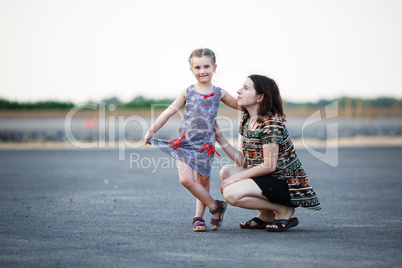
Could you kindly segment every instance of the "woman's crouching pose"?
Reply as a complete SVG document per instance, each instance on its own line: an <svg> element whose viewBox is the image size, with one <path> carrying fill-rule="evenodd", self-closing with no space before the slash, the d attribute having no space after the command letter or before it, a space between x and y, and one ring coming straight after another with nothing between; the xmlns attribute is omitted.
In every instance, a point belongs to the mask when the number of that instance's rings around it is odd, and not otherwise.
<svg viewBox="0 0 402 268"><path fill-rule="evenodd" d="M239 149L232 147L221 133L218 126L215 127L216 139L226 153L236 164L224 166L220 173L222 181L221 190L227 202L234 206L249 209L258 210L259 214L251 220L241 223L240 227L244 229L265 229L269 231L285 231L290 228L298 225L298 218L292 218L296 207L300 206L316 210L320 209L320 203L312 187L308 184L309 180L296 153L285 124L285 117L280 93L275 81L267 77L258 75L251 75L245 81L242 88L238 90L238 103L243 109L244 114L240 123L239 134Z"/></svg>

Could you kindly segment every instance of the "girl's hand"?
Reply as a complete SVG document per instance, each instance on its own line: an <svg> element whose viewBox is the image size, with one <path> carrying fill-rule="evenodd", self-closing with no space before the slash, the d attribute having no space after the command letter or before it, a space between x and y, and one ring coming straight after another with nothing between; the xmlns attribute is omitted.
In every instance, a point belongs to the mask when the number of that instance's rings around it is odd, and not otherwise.
<svg viewBox="0 0 402 268"><path fill-rule="evenodd" d="M148 141L148 139L152 138L153 137L153 133L152 133L149 131L145 134L144 139L145 145L150 144Z"/></svg>
<svg viewBox="0 0 402 268"><path fill-rule="evenodd" d="M214 127L216 141L219 143L220 143L220 142L224 137L219 127L218 123L216 123Z"/></svg>

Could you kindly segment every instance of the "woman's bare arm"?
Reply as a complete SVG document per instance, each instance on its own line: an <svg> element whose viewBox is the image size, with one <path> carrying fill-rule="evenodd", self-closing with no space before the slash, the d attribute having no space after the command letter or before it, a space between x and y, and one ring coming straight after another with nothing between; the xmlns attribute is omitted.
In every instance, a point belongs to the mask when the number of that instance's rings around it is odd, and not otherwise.
<svg viewBox="0 0 402 268"><path fill-rule="evenodd" d="M251 178L252 177L257 177L265 175L272 173L276 170L278 158L279 145L274 143L269 143L271 144L267 144L263 145L263 151L264 159L263 163L257 165L253 167L236 174L236 176L238 180Z"/></svg>

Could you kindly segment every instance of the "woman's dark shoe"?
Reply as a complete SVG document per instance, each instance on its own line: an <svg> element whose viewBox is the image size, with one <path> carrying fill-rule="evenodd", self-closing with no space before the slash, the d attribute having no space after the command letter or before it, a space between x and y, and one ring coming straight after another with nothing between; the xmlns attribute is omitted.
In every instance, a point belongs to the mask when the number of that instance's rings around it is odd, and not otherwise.
<svg viewBox="0 0 402 268"><path fill-rule="evenodd" d="M282 232L287 230L290 228L297 226L299 222L297 218L296 217L288 220L284 219L280 219L276 220L270 224L267 225L266 230L268 232Z"/></svg>
<svg viewBox="0 0 402 268"><path fill-rule="evenodd" d="M261 218L254 217L254 218L248 221L244 224L240 224L240 228L245 229L265 229L268 224L272 224L272 222L266 222L260 219ZM255 225L251 225L251 221L252 222L258 223Z"/></svg>

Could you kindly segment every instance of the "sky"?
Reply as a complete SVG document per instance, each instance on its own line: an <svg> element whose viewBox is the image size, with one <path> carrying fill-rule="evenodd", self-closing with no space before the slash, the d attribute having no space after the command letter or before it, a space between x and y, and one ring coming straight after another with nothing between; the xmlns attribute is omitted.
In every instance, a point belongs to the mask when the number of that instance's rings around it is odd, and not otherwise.
<svg viewBox="0 0 402 268"><path fill-rule="evenodd" d="M216 53L218 67L212 82L235 96L247 76L255 73L269 76L277 82L283 98L288 101L314 101L345 96L362 98L391 97L402 99L402 0L297 0L291 1L251 0L245 1L207 0L199 1L187 0L155 1L117 0L0 0L0 98L18 101L58 100L79 103L98 101L115 96L126 102L140 95L150 98L176 98L181 90L196 82L189 68L188 57L194 49L208 47Z"/></svg>

